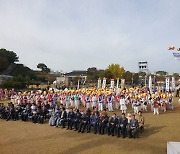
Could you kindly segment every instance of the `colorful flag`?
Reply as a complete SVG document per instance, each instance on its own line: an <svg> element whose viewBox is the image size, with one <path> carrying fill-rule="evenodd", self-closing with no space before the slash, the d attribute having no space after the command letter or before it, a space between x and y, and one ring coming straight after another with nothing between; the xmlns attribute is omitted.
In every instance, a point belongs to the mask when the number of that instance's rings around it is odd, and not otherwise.
<svg viewBox="0 0 180 154"><path fill-rule="evenodd" d="M170 46L169 45L168 50L175 50L175 47L174 46Z"/></svg>
<svg viewBox="0 0 180 154"><path fill-rule="evenodd" d="M180 51L180 48L177 48L177 51Z"/></svg>
<svg viewBox="0 0 180 154"><path fill-rule="evenodd" d="M180 60L180 53L173 53L173 55L176 59Z"/></svg>

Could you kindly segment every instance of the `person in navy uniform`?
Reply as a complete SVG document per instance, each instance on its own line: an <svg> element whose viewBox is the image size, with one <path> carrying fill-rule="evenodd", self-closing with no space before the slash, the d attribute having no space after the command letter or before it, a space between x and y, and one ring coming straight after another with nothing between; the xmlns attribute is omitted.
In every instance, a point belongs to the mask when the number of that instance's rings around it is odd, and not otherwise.
<svg viewBox="0 0 180 154"><path fill-rule="evenodd" d="M108 118L107 114L103 114L100 116L99 125L99 134L100 134L104 135L106 127L107 127L107 125L109 117Z"/></svg>
<svg viewBox="0 0 180 154"><path fill-rule="evenodd" d="M22 121L26 122L28 120L28 116L32 116L32 114L31 110L30 105L27 105L26 107L22 109L22 107L21 110L22 110L21 117Z"/></svg>
<svg viewBox="0 0 180 154"><path fill-rule="evenodd" d="M45 120L46 112L46 111L41 108L43 107L39 107L39 109L37 113L38 113L38 123L43 124Z"/></svg>
<svg viewBox="0 0 180 154"><path fill-rule="evenodd" d="M14 120L15 120L15 110L14 105L10 104L9 113L8 111L7 121L11 119Z"/></svg>
<svg viewBox="0 0 180 154"><path fill-rule="evenodd" d="M6 108L3 103L0 103L0 118L2 119L6 119L6 114L5 110Z"/></svg>
<svg viewBox="0 0 180 154"><path fill-rule="evenodd" d="M67 115L67 127L68 125L67 130L69 129L72 130L73 123L75 115L73 111L73 109L71 109L71 110Z"/></svg>
<svg viewBox="0 0 180 154"><path fill-rule="evenodd" d="M89 124L90 118L89 116L85 111L82 116L79 129L78 134L79 132L84 133L85 130L88 126L88 122ZM89 132L89 130L86 131Z"/></svg>
<svg viewBox="0 0 180 154"><path fill-rule="evenodd" d="M120 131L121 133L123 138L127 137L126 136L126 127L128 123L128 119L125 117L125 113L122 113L122 116L119 118L117 128L117 136L119 139L120 135Z"/></svg>
<svg viewBox="0 0 180 154"><path fill-rule="evenodd" d="M36 112L33 116L33 120L32 118L33 122L33 123L37 123L42 124L44 120L42 108L41 110L41 107L38 107Z"/></svg>
<svg viewBox="0 0 180 154"><path fill-rule="evenodd" d="M91 129L91 125L94 129L94 134L97 134L98 127L99 123L99 119L98 112L94 112L91 117L91 122L89 130Z"/></svg>
<svg viewBox="0 0 180 154"><path fill-rule="evenodd" d="M74 127L76 132L79 128L79 124L81 120L81 116L82 116L80 112L79 113L79 109L78 108L74 116Z"/></svg>
<svg viewBox="0 0 180 154"><path fill-rule="evenodd" d="M132 115L132 118L129 124L129 128L128 132L129 138L133 138L131 137L136 138L138 131L138 122L135 118L135 115Z"/></svg>
<svg viewBox="0 0 180 154"><path fill-rule="evenodd" d="M118 123L118 119L116 115L116 113L114 113L112 117L109 118L108 127L108 135L110 135L114 136L116 126Z"/></svg>
<svg viewBox="0 0 180 154"><path fill-rule="evenodd" d="M44 120L48 119L48 111L45 105L43 105L42 108L43 116Z"/></svg>

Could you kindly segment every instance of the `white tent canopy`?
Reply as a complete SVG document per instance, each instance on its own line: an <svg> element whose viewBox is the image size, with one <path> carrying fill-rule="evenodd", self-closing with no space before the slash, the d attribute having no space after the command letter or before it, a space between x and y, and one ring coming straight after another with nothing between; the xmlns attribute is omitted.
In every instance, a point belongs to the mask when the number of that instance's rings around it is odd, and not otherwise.
<svg viewBox="0 0 180 154"><path fill-rule="evenodd" d="M180 142L167 142L167 154L180 154Z"/></svg>

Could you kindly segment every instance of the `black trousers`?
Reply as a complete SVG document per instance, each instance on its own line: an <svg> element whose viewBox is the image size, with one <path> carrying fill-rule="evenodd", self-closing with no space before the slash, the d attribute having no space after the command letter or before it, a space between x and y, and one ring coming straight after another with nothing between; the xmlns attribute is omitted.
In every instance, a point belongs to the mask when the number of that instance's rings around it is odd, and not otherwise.
<svg viewBox="0 0 180 154"><path fill-rule="evenodd" d="M79 128L79 120L75 120L74 122L74 126L75 130L78 130Z"/></svg>
<svg viewBox="0 0 180 154"><path fill-rule="evenodd" d="M95 123L90 126L93 126L94 130L95 135L96 134L98 130L98 123Z"/></svg>
<svg viewBox="0 0 180 154"><path fill-rule="evenodd" d="M108 135L110 135L114 136L116 126L111 124L108 126Z"/></svg>
<svg viewBox="0 0 180 154"><path fill-rule="evenodd" d="M22 113L21 117L22 121L27 121L28 117L28 114L26 113Z"/></svg>
<svg viewBox="0 0 180 154"><path fill-rule="evenodd" d="M39 114L38 118L38 122L42 124L44 123L44 118L45 120L44 116L40 116Z"/></svg>
<svg viewBox="0 0 180 154"><path fill-rule="evenodd" d="M65 128L66 122L66 120L65 119L61 119L60 121L62 128Z"/></svg>
<svg viewBox="0 0 180 154"><path fill-rule="evenodd" d="M72 129L73 124L73 120L72 119L68 119L67 123L68 125L68 129Z"/></svg>
<svg viewBox="0 0 180 154"><path fill-rule="evenodd" d="M87 122L83 123L85 122L81 122L80 124L79 131L77 132L82 132L82 134L85 130L87 126Z"/></svg>
<svg viewBox="0 0 180 154"><path fill-rule="evenodd" d="M117 138L118 136L119 138L121 133L123 137L126 137L126 126L121 126L123 127L120 126L118 127L117 128Z"/></svg>
<svg viewBox="0 0 180 154"><path fill-rule="evenodd" d="M105 134L105 129L107 126L107 124L105 123L100 123L99 128L99 134Z"/></svg>
<svg viewBox="0 0 180 154"><path fill-rule="evenodd" d="M128 134L130 138L132 138L130 137L136 138L138 132L137 128L133 128L135 129L129 129Z"/></svg>
<svg viewBox="0 0 180 154"><path fill-rule="evenodd" d="M38 121L38 115L33 115L32 119L33 123L37 123Z"/></svg>

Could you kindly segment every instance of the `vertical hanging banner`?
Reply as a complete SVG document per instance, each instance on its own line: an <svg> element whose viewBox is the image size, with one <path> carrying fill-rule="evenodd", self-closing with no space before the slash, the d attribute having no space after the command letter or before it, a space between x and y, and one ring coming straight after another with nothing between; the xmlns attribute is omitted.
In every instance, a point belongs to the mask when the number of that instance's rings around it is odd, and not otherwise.
<svg viewBox="0 0 180 154"><path fill-rule="evenodd" d="M151 95L152 93L152 78L153 77L149 76L149 89Z"/></svg>
<svg viewBox="0 0 180 154"><path fill-rule="evenodd" d="M166 85L166 88L165 88L168 93L170 89L170 79L168 78L167 77L165 81Z"/></svg>
<svg viewBox="0 0 180 154"><path fill-rule="evenodd" d="M111 79L110 84L110 88L112 88L113 90L114 86L114 79Z"/></svg>
<svg viewBox="0 0 180 154"><path fill-rule="evenodd" d="M77 89L81 88L80 87L80 80L78 79Z"/></svg>
<svg viewBox="0 0 180 154"><path fill-rule="evenodd" d="M172 91L176 90L175 89L175 79L176 78L172 77L171 88L172 86Z"/></svg>
<svg viewBox="0 0 180 154"><path fill-rule="evenodd" d="M105 89L106 87L106 78L103 78L102 89Z"/></svg>
<svg viewBox="0 0 180 154"><path fill-rule="evenodd" d="M100 89L101 87L101 78L99 78L98 81L97 89Z"/></svg>
<svg viewBox="0 0 180 154"><path fill-rule="evenodd" d="M125 85L125 79L121 79L121 89L124 89Z"/></svg>
<svg viewBox="0 0 180 154"><path fill-rule="evenodd" d="M118 90L119 86L119 78L117 78L117 83L116 87Z"/></svg>

